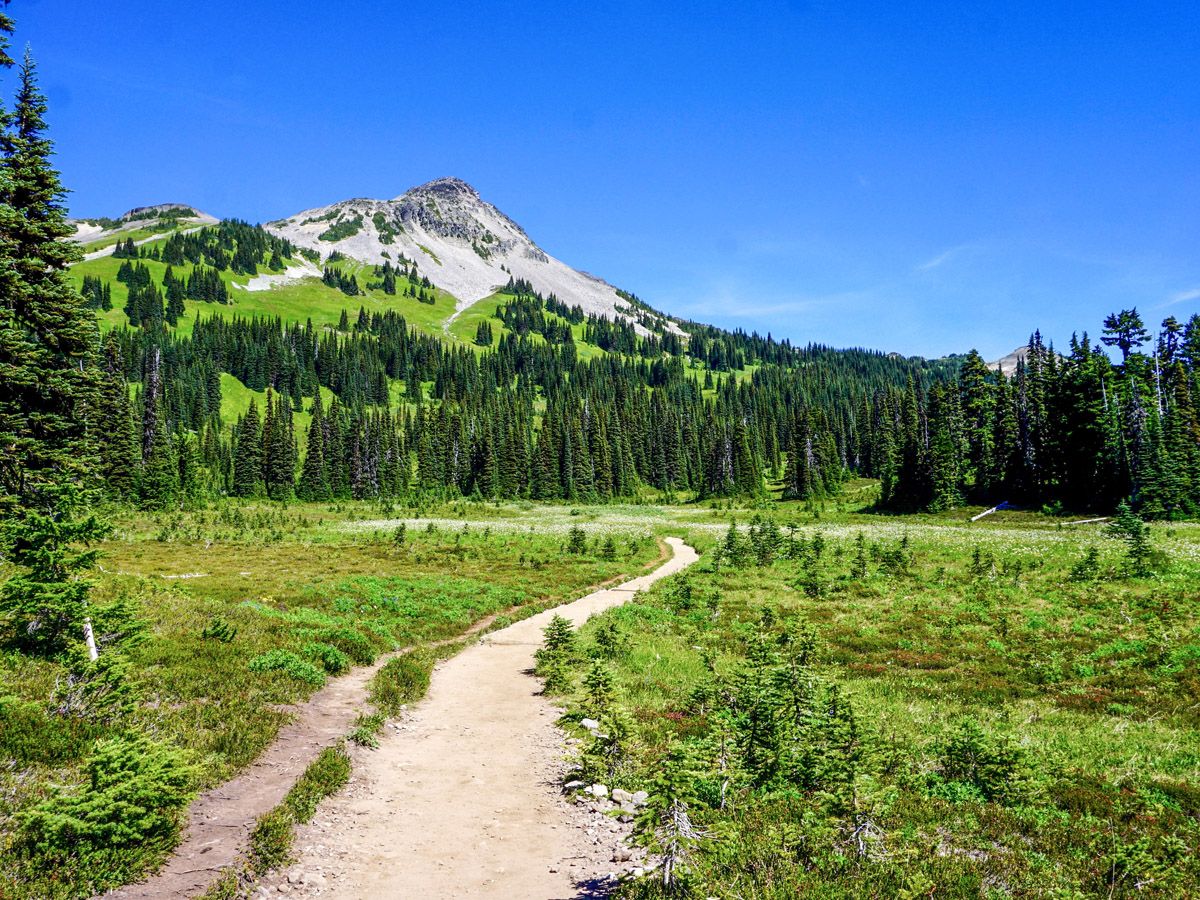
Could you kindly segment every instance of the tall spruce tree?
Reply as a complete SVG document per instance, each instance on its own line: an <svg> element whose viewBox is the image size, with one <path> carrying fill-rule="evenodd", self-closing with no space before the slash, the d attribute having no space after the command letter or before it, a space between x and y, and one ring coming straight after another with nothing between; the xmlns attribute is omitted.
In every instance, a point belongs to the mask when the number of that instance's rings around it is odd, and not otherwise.
<svg viewBox="0 0 1200 900"><path fill-rule="evenodd" d="M246 413L239 421L236 429L233 468L232 491L234 496L245 498L255 496L260 493L262 482L262 431L256 403L252 399Z"/></svg>
<svg viewBox="0 0 1200 900"><path fill-rule="evenodd" d="M308 433L308 440L304 462L295 493L299 499L307 501L324 501L330 499L330 488L327 468L324 455L324 438L325 426L319 389L314 395L311 411L312 416Z"/></svg>
<svg viewBox="0 0 1200 900"><path fill-rule="evenodd" d="M93 659L97 656L88 609L90 583L84 575L94 564L94 552L80 548L104 535L106 527L85 511L95 467L95 422L98 396L94 352L98 335L94 316L66 277L66 267L79 255L76 246L62 239L72 233L61 204L64 191L50 160L53 145L46 135L46 102L37 85L35 65L26 52L13 114L0 111L0 553L15 569L0 589L0 622L10 638L52 653L68 640L84 640ZM0 67L13 66L6 47L13 22L0 12Z"/></svg>

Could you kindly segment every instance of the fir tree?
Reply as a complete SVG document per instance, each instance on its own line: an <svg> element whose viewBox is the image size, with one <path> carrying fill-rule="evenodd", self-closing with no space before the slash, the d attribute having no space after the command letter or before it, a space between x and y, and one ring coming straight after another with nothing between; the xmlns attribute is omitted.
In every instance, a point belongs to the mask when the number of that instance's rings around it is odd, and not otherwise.
<svg viewBox="0 0 1200 900"><path fill-rule="evenodd" d="M263 465L262 432L256 402L252 399L247 412L241 419L236 428L232 493L238 497L254 497L261 491Z"/></svg>
<svg viewBox="0 0 1200 900"><path fill-rule="evenodd" d="M34 63L27 52L20 71L20 85L14 112L0 119L0 273L0 449L0 512L11 515L17 507L37 507L44 490L68 482L81 483L94 463L92 424L96 403L96 380L92 354L98 337L95 318L66 276L67 266L78 257L77 245L63 239L72 233L61 205L63 190L49 160L53 146L45 134L45 100L37 86ZM43 514L59 507L60 490L47 493ZM11 28L5 16L0 29ZM0 63L10 64L6 53Z"/></svg>
<svg viewBox="0 0 1200 900"><path fill-rule="evenodd" d="M97 553L86 547L105 536L109 529L92 515L83 513L84 496L80 489L69 483L40 486L37 505L26 508L21 516L0 520L0 546L4 546L6 559L17 569L0 587L0 620L6 639L27 650L47 654L57 653L74 641L85 641L94 660L97 654L89 613L89 597L92 585L84 575L95 566Z"/></svg>
<svg viewBox="0 0 1200 900"><path fill-rule="evenodd" d="M330 499L330 490L327 466L325 462L323 445L325 426L319 389L314 395L312 406L312 416L308 434L308 442L304 462L295 493L299 499L309 501L322 501Z"/></svg>

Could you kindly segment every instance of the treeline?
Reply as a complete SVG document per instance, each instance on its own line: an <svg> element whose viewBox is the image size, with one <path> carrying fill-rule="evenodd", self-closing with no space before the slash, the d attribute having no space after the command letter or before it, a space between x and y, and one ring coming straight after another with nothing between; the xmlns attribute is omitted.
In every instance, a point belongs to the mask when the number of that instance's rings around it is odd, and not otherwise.
<svg viewBox="0 0 1200 900"><path fill-rule="evenodd" d="M152 259L174 266L207 264L218 272L230 271L235 274L256 275L260 266L280 272L296 250L289 241L271 234L259 226L236 220L225 220L216 225L205 227L190 233L176 232L164 241L156 241L140 246L135 245L132 238L117 243L112 254L114 258L133 259Z"/></svg>
<svg viewBox="0 0 1200 900"><path fill-rule="evenodd" d="M787 476L789 496L807 498L831 492L863 451L854 415L870 396L913 380L925 387L937 376L936 368L877 354L811 348L797 352L794 367L766 366L747 380L708 371L702 378L687 357L664 355L652 336L639 346L654 356L608 354L582 362L573 343L551 344L518 333L504 332L495 348L482 351L445 343L410 327L396 311L369 314L362 310L352 328L348 317L337 330L262 318L199 318L190 336L176 336L160 328L114 329L105 338L107 418L129 423L135 439L109 442L104 470L114 474L150 469L152 451L174 461L179 480L153 478L149 489L128 474L109 480L115 494L150 505L167 505L193 495L253 492L271 496L396 497L417 493L584 501L636 496L648 489L711 496L764 494L766 478ZM300 410L324 388L335 398L324 410L315 403L304 455L280 445L273 451L252 424L221 422L221 372L229 372L253 390L270 389L270 406ZM293 471L294 479L246 476L257 464L246 462L238 478L236 460L274 459L272 472ZM800 447L804 465L785 463Z"/></svg>
<svg viewBox="0 0 1200 900"><path fill-rule="evenodd" d="M975 351L968 355L956 380L922 388L914 383L905 390L890 389L880 392L862 416L871 433L857 467L882 479L882 505L900 510L952 508L967 502L991 505L1001 502L1075 510L1112 511L1124 497L1146 518L1180 518L1200 513L1200 420L1195 409L1200 389L1200 316L1194 315L1184 324L1169 316L1152 337L1136 309L1117 312L1106 318L1100 346L1073 336L1067 354L1059 355L1035 333L1014 374L1008 378L990 370ZM1101 344L1118 349L1121 362L1112 362Z"/></svg>

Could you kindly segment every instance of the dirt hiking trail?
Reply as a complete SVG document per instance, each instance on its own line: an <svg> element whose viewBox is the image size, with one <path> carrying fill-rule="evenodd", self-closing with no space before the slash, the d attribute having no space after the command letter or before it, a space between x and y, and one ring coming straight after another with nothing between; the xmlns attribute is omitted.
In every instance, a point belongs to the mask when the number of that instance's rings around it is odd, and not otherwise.
<svg viewBox="0 0 1200 900"><path fill-rule="evenodd" d="M298 859L259 891L303 896L437 900L441 898L567 898L590 894L589 884L609 870L610 849L599 846L617 830L611 819L594 815L592 829L581 824L580 813L561 796L560 784L565 754L564 735L555 725L558 713L529 672L545 626L556 613L579 625L595 613L623 603L658 580L681 570L698 559L695 551L677 538L668 538L674 555L652 573L549 610L495 632L435 668L428 695L382 736L378 751L357 753L354 774L346 790L324 803L313 822L297 831Z"/></svg>

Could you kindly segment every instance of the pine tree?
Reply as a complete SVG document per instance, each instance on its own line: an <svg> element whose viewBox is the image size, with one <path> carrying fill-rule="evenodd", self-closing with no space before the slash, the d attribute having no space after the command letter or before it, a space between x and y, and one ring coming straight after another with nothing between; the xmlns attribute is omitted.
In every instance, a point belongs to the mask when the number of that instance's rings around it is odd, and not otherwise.
<svg viewBox="0 0 1200 900"><path fill-rule="evenodd" d="M312 416L308 434L308 442L303 466L296 490L296 494L299 499L307 501L324 501L330 499L330 490L328 473L323 450L325 425L319 389L314 395L312 406Z"/></svg>
<svg viewBox="0 0 1200 900"><path fill-rule="evenodd" d="M164 509L174 506L178 500L180 491L179 462L172 436L164 419L161 401L149 391L143 399L149 412L143 417L148 424L145 438L147 442L140 482L140 495L143 506L153 509Z"/></svg>
<svg viewBox="0 0 1200 900"><path fill-rule="evenodd" d="M294 494L296 459L296 449L291 408L282 394L275 394L272 401L272 392L268 389L267 404L268 410L263 429L263 478L267 493L272 500L289 500Z"/></svg>
<svg viewBox="0 0 1200 900"><path fill-rule="evenodd" d="M82 483L94 464L93 420L96 403L96 373L92 362L98 334L95 318L66 276L67 266L78 257L77 245L63 239L72 233L61 204L63 191L56 171L48 164L53 146L45 134L45 99L38 89L34 64L27 52L20 71L20 86L14 113L0 115L0 353L0 512L11 515L18 506L28 509L37 506L45 489L67 482ZM42 513L59 507L60 491L48 492ZM12 24L3 16L0 30L7 34ZM0 52L0 64L11 65L6 53Z"/></svg>
<svg viewBox="0 0 1200 900"><path fill-rule="evenodd" d="M1105 345L1118 347L1122 354L1122 363L1127 364L1132 353L1148 340L1149 336L1142 319L1135 308L1110 314L1104 321L1104 332L1102 340Z"/></svg>
<svg viewBox="0 0 1200 900"><path fill-rule="evenodd" d="M252 399L249 408L236 427L232 492L236 497L253 497L259 493L262 482L262 433L256 402Z"/></svg>
<svg viewBox="0 0 1200 900"><path fill-rule="evenodd" d="M111 496L125 500L135 500L137 496L141 454L128 386L122 370L118 346L110 332L104 347L101 383L100 414L107 427L107 438L100 442L99 472L103 486Z"/></svg>
<svg viewBox="0 0 1200 900"><path fill-rule="evenodd" d="M97 553L86 547L108 534L108 527L83 510L84 493L70 482L62 484L45 484L40 487L37 505L26 508L21 516L0 520L0 546L4 546L6 560L17 569L0 587L0 624L9 639L26 650L54 655L76 640L85 640L93 660L97 654L89 616L89 596L92 585L84 574L94 567Z"/></svg>

